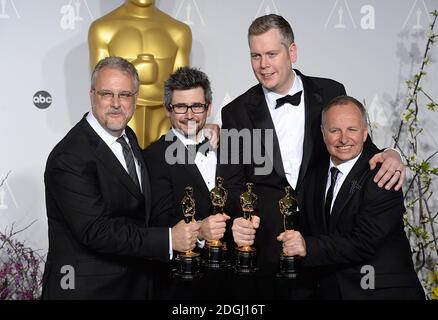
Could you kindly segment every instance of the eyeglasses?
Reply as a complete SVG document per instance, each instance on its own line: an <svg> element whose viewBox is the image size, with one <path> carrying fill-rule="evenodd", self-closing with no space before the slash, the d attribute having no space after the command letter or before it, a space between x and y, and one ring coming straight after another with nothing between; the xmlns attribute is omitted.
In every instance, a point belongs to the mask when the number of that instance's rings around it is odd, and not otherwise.
<svg viewBox="0 0 438 320"><path fill-rule="evenodd" d="M114 92L107 90L98 90L93 89L93 91L97 94L104 100L113 100L116 94ZM132 97L136 95L137 93L138 92L122 91L118 93L117 93L117 97L122 101L131 101Z"/></svg>
<svg viewBox="0 0 438 320"><path fill-rule="evenodd" d="M170 104L169 107L177 114L184 114L188 111L189 107L193 113L196 114L201 114L205 112L208 108L208 104L198 103L193 103L192 105L188 105L183 103L180 103L176 104Z"/></svg>

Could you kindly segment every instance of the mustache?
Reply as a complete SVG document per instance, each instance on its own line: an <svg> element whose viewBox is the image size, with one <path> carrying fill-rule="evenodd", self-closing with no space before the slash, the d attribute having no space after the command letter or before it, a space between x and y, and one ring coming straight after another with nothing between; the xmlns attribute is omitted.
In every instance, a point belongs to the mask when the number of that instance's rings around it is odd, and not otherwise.
<svg viewBox="0 0 438 320"><path fill-rule="evenodd" d="M198 122L192 119L188 120L184 120L180 121L185 125L186 125L187 129L187 134L190 136L195 136L197 133L198 129L200 125Z"/></svg>
<svg viewBox="0 0 438 320"><path fill-rule="evenodd" d="M109 115L122 115L120 114L124 115L124 112L121 110L110 110L108 111L104 114Z"/></svg>
<svg viewBox="0 0 438 320"><path fill-rule="evenodd" d="M187 125L189 127L196 127L199 123L200 122L192 119L188 120L180 120L180 123Z"/></svg>

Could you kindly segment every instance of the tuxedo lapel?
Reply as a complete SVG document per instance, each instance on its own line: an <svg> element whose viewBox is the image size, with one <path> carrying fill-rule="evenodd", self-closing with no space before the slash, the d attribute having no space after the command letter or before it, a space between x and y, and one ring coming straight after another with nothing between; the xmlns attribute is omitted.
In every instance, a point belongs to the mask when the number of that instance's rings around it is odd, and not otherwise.
<svg viewBox="0 0 438 320"><path fill-rule="evenodd" d="M318 170L316 176L315 175L316 182L311 191L314 193L315 205L315 209L312 213L314 216L315 222L318 227L318 230L323 230L326 235L328 232L328 225L326 220L325 209L325 193L327 185L328 171L328 164L316 169Z"/></svg>
<svg viewBox="0 0 438 320"><path fill-rule="evenodd" d="M109 148L103 141L99 141L99 143L95 151L96 156L101 162L103 166L107 168L108 172L120 181L122 185L126 187L135 197L139 198L144 197L137 185L134 183L129 175L112 152Z"/></svg>
<svg viewBox="0 0 438 320"><path fill-rule="evenodd" d="M197 187L191 186L193 187L195 191L194 190L195 194L197 189L198 191L202 193L205 198L206 194L208 198L209 196L209 191L196 164L185 164L183 166L189 176L193 178L194 182Z"/></svg>
<svg viewBox="0 0 438 320"><path fill-rule="evenodd" d="M112 175L118 179L121 183L124 186L136 197L141 199L143 195L138 187L132 180L128 174L114 154L110 149L105 143L91 127L85 118L82 119L85 134L87 134L93 143L96 147L94 151L97 158L108 171Z"/></svg>
<svg viewBox="0 0 438 320"><path fill-rule="evenodd" d="M146 221L149 221L149 217L151 205L151 199L150 180L148 171L147 171L143 156L139 148L137 140L134 135L133 131L127 127L125 131L127 135L134 154L139 163L141 180L142 190L141 190L144 196L146 208Z"/></svg>
<svg viewBox="0 0 438 320"><path fill-rule="evenodd" d="M134 136L132 132L126 128L125 132L128 137L133 153L139 164L140 170L140 174L141 180L142 190L144 194L148 194L149 192L149 183L148 185L149 179L148 174L145 165L140 149L139 149L137 141Z"/></svg>
<svg viewBox="0 0 438 320"><path fill-rule="evenodd" d="M303 155L296 189L298 189L302 182L308 169L314 146L315 136L320 135L320 116L323 105L323 101L320 88L315 85L314 82L297 70L295 70L296 74L299 75L302 81L304 89L305 113L305 128L303 146Z"/></svg>
<svg viewBox="0 0 438 320"><path fill-rule="evenodd" d="M332 212L329 227L330 231L334 228L341 217L344 209L349 202L355 194L361 190L363 181L367 174L369 170L369 166L368 161L370 156L364 151L361 155L358 160L353 167L344 181L341 188L338 193L332 208Z"/></svg>
<svg viewBox="0 0 438 320"><path fill-rule="evenodd" d="M266 155L273 164L274 169L277 174L281 179L285 185L288 184L285 176L279 144L275 129L264 95L261 85L260 84L255 87L254 93L251 97L250 101L246 105L248 112L250 118L253 123L253 128L261 129L266 131L266 129L273 130L273 160L268 153ZM265 139L260 136L261 143L265 146Z"/></svg>

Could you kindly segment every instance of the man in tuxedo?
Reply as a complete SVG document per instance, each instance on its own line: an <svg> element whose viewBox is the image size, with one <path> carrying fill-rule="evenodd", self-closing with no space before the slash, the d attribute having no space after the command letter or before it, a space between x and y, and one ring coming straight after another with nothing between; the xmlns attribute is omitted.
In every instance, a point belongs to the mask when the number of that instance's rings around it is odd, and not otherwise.
<svg viewBox="0 0 438 320"><path fill-rule="evenodd" d="M194 68L184 67L179 69L165 81L164 90L164 103L168 117L172 125L168 133L144 150L144 159L150 173L152 186L152 209L151 224L155 226L174 226L183 216L181 201L184 197L185 187L189 186L193 188L193 196L196 206L195 218L199 224L198 243L203 247L205 240L219 240L225 235L226 221L230 218L225 214L212 214L212 207L210 197L210 192L215 186L217 158L216 151L209 143L205 136L203 128L211 111L212 99L212 93L208 77L201 71ZM161 264L157 268L157 283L156 298L179 299L202 298L215 298L222 297L223 292L218 292L222 286L223 274L212 272L205 275L203 279L184 283L180 283L175 279L171 279L170 270ZM206 289L202 289L205 283Z"/></svg>
<svg viewBox="0 0 438 320"><path fill-rule="evenodd" d="M304 183L303 200L301 204L302 234L298 231L286 231L277 238L283 242L284 253L302 258L302 266L314 269L319 278L318 289L318 297L324 299L424 299L424 292L414 270L409 242L404 231L403 215L405 211L402 191L386 190L378 186L372 181L377 169L371 170L368 163L371 158L378 150L372 148L364 149L363 145L368 135L366 111L362 104L352 97L341 96L334 99L323 109L321 131L331 159L310 172Z"/></svg>
<svg viewBox="0 0 438 320"><path fill-rule="evenodd" d="M133 65L126 60L118 57L108 57L98 62L92 74L90 94L91 112L86 114L54 148L48 158L45 173L45 184L49 237L49 249L43 279L43 299L145 299L150 297L150 259L169 261L171 249L185 251L194 247L199 227L195 224L188 225L182 220L172 228L150 227L150 207L151 201L149 177L142 158L135 134L127 125L134 112L139 85L138 75Z"/></svg>
<svg viewBox="0 0 438 320"><path fill-rule="evenodd" d="M278 202L284 195L286 186L292 186L296 196L300 199L300 192L308 170L329 158L319 129L321 109L329 101L336 96L345 94L344 85L333 80L306 76L299 71L292 68L297 59L297 49L292 28L283 17L273 14L258 17L249 27L248 36L252 68L259 83L235 99L222 109L222 129L250 130L253 144L261 146L261 154L265 154L267 159L264 165L272 169L267 173L260 174L255 170L260 169L260 160L256 159L254 148L250 153L250 162L242 160L248 154L243 154L245 144L241 140L238 150L228 149L228 155L233 156L238 152L239 164L232 164L229 158L228 163L219 167L219 175L224 176L225 186L230 191L228 213L234 218L232 230L235 242L238 246L255 244L260 271L253 287L248 289L248 298L293 298L294 294L290 291L292 281L276 280L272 277L278 269L281 244L276 238L283 230L283 220L278 208ZM384 162L374 179L380 187L400 189L404 175L404 168L399 155L395 150L388 150L378 154L369 162L372 168L379 162ZM254 193L258 195L258 214L250 221L241 218L238 200L246 182L254 182ZM373 147L372 141L368 139L364 148ZM307 294L299 295L295 298L304 298Z"/></svg>

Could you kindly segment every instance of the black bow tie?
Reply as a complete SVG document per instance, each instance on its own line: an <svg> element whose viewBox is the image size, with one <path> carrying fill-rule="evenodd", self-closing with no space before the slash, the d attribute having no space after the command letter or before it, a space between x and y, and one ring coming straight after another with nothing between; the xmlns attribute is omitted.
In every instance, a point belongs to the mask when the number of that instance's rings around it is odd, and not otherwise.
<svg viewBox="0 0 438 320"><path fill-rule="evenodd" d="M300 103L302 91L300 91L291 96L292 95L287 95L283 97L276 100L276 105L275 109L279 108L280 107L286 103L289 103L295 106L298 106Z"/></svg>
<svg viewBox="0 0 438 320"><path fill-rule="evenodd" d="M197 145L189 145L189 147L193 148L193 146L195 147L196 153L199 152L207 156L207 154L210 150L211 144L210 146L209 139L205 138L204 140L196 144Z"/></svg>

